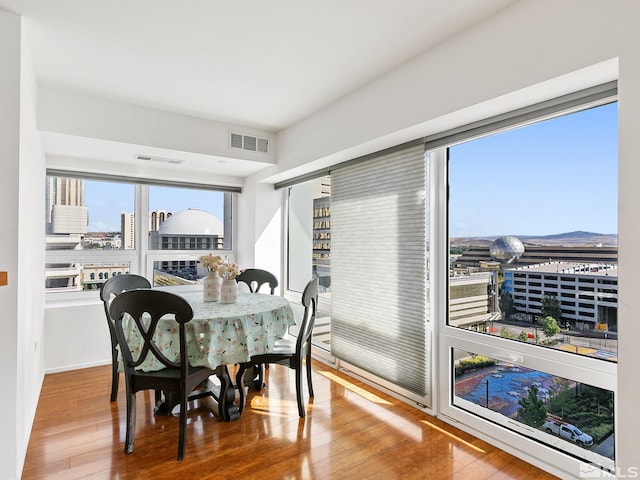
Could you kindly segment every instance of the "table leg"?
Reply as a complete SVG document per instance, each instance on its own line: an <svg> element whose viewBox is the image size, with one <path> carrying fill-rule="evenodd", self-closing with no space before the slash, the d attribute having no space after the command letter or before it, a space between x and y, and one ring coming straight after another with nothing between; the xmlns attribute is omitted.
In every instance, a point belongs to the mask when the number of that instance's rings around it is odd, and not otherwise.
<svg viewBox="0 0 640 480"><path fill-rule="evenodd" d="M228 372L226 365L217 371L217 375L221 383L218 401L219 415L225 421L237 420L240 416L241 411L234 402L235 398L235 389Z"/></svg>
<svg viewBox="0 0 640 480"><path fill-rule="evenodd" d="M226 421L237 420L240 416L241 411L238 406L234 403L235 397L235 391L234 386L230 378L226 364L218 368L215 374L218 378L220 382L220 387L215 387L209 379L201 390L196 390L189 395L189 401L206 397L211 395L218 405L218 415L220 419ZM154 410L154 414L170 416L174 407L179 404L179 396L175 395L171 392L164 392L164 397L161 401L157 401Z"/></svg>

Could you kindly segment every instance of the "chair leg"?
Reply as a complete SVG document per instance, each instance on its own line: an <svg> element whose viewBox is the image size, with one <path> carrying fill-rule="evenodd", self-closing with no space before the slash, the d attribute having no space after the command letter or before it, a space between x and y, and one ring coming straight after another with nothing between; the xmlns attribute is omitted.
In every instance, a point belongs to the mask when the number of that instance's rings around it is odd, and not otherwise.
<svg viewBox="0 0 640 480"><path fill-rule="evenodd" d="M185 443L186 427L187 405L187 397L188 395L186 391L181 392L180 409L179 439L177 460L180 461L184 459L185 453Z"/></svg>
<svg viewBox="0 0 640 480"><path fill-rule="evenodd" d="M112 348L112 385L111 390L110 401L114 402L117 398L119 380L118 363L118 351L114 348Z"/></svg>
<svg viewBox="0 0 640 480"><path fill-rule="evenodd" d="M298 407L299 414L300 418L305 418L305 410L303 401L302 380L302 366L300 362L296 369L296 395Z"/></svg>
<svg viewBox="0 0 640 480"><path fill-rule="evenodd" d="M312 367L311 356L310 352L309 352L306 357L306 362L307 382L308 386L309 394L310 397L314 397L314 394L312 382Z"/></svg>
<svg viewBox="0 0 640 480"><path fill-rule="evenodd" d="M127 454L132 452L134 448L134 442L136 423L136 396L135 392L130 394L127 390L127 411L126 415L127 421L126 431L125 446L124 450Z"/></svg>

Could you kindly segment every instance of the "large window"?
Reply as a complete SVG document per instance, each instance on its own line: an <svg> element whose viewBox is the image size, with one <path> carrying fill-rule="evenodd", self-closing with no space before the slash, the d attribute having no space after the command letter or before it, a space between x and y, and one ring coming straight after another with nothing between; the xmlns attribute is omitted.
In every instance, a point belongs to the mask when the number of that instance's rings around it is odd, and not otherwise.
<svg viewBox="0 0 640 480"><path fill-rule="evenodd" d="M331 320L327 343L336 365L430 409L431 405L431 333L437 340L437 414L515 452L527 452L530 461L553 463L561 473L612 470L615 459L614 436L617 370L617 86L612 82L487 119L331 167L331 198L317 196L319 180L279 185L288 188L288 291L300 291L310 274L324 272L328 259Z"/></svg>
<svg viewBox="0 0 640 480"><path fill-rule="evenodd" d="M614 433L614 405L617 349L617 197L617 103L611 102L571 112L455 144L440 152L440 158L447 162L449 263L448 306L442 345L451 383L448 414L473 424L461 411L496 424L585 464L612 469L615 458Z"/></svg>
<svg viewBox="0 0 640 480"><path fill-rule="evenodd" d="M617 103L612 103L449 147L449 232L451 259L449 324L523 342L614 361L616 353L617 311Z"/></svg>
<svg viewBox="0 0 640 480"><path fill-rule="evenodd" d="M185 285L197 283L205 274L197 260L200 255L216 249L230 254L232 225L231 221L232 193L200 187L148 185L88 178L49 175L46 182L46 244L47 248L46 285L47 292L67 292L98 289L109 277L129 273L138 273L153 279L153 285Z"/></svg>

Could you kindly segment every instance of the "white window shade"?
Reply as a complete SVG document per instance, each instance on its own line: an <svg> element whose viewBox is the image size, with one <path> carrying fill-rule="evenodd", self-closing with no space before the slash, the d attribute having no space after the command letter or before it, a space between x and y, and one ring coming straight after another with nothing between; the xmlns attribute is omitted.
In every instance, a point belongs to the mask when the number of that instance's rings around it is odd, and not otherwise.
<svg viewBox="0 0 640 480"><path fill-rule="evenodd" d="M426 182L424 144L409 147L368 157L365 161L348 163L331 171L332 192L331 199L331 236L332 326L331 339L332 353L339 358L420 396L428 395L427 372L428 344L426 309L426 210Z"/></svg>

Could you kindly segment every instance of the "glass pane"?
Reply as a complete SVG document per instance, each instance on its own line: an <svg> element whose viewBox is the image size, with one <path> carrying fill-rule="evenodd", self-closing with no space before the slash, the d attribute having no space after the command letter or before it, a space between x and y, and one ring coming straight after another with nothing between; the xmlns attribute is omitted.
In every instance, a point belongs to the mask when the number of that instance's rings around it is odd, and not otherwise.
<svg viewBox="0 0 640 480"><path fill-rule="evenodd" d="M134 249L133 225L126 222L127 216L132 216L134 209L134 186L130 184L88 180L77 178L48 176L46 180L46 250L91 250Z"/></svg>
<svg viewBox="0 0 640 480"><path fill-rule="evenodd" d="M594 464L609 468L613 467L615 458L614 443L614 395L611 391L495 359L452 348L455 374L453 404L489 419L540 442Z"/></svg>
<svg viewBox="0 0 640 480"><path fill-rule="evenodd" d="M319 290L321 301L317 312L312 344L330 352L331 326L330 302L331 298L330 255L331 251L331 210L331 189L330 176L293 186L289 191L288 214L288 290L302 292L307 282L316 274L319 278Z"/></svg>
<svg viewBox="0 0 640 480"><path fill-rule="evenodd" d="M87 290L98 290L105 281L112 277L130 273L130 262L106 263L90 262L92 263L49 263L45 265L46 272L45 287L47 292L67 292Z"/></svg>
<svg viewBox="0 0 640 480"><path fill-rule="evenodd" d="M188 285L199 283L206 276L206 272L196 259L190 260L176 260L154 261L153 266L154 272L152 286L165 286Z"/></svg>
<svg viewBox="0 0 640 480"><path fill-rule="evenodd" d="M227 233L231 229L225 223L230 216L230 195L219 191L158 186L149 186L149 248L163 250L218 250L231 248L230 237Z"/></svg>
<svg viewBox="0 0 640 480"><path fill-rule="evenodd" d="M330 268L331 238L331 187L329 176L292 187L289 192L289 213L288 290L302 292L306 284L313 275L319 276L320 293L329 294L331 285Z"/></svg>
<svg viewBox="0 0 640 480"><path fill-rule="evenodd" d="M449 148L449 226L450 254L449 325L611 361L617 361L617 197L617 103L612 103L463 143Z"/></svg>

